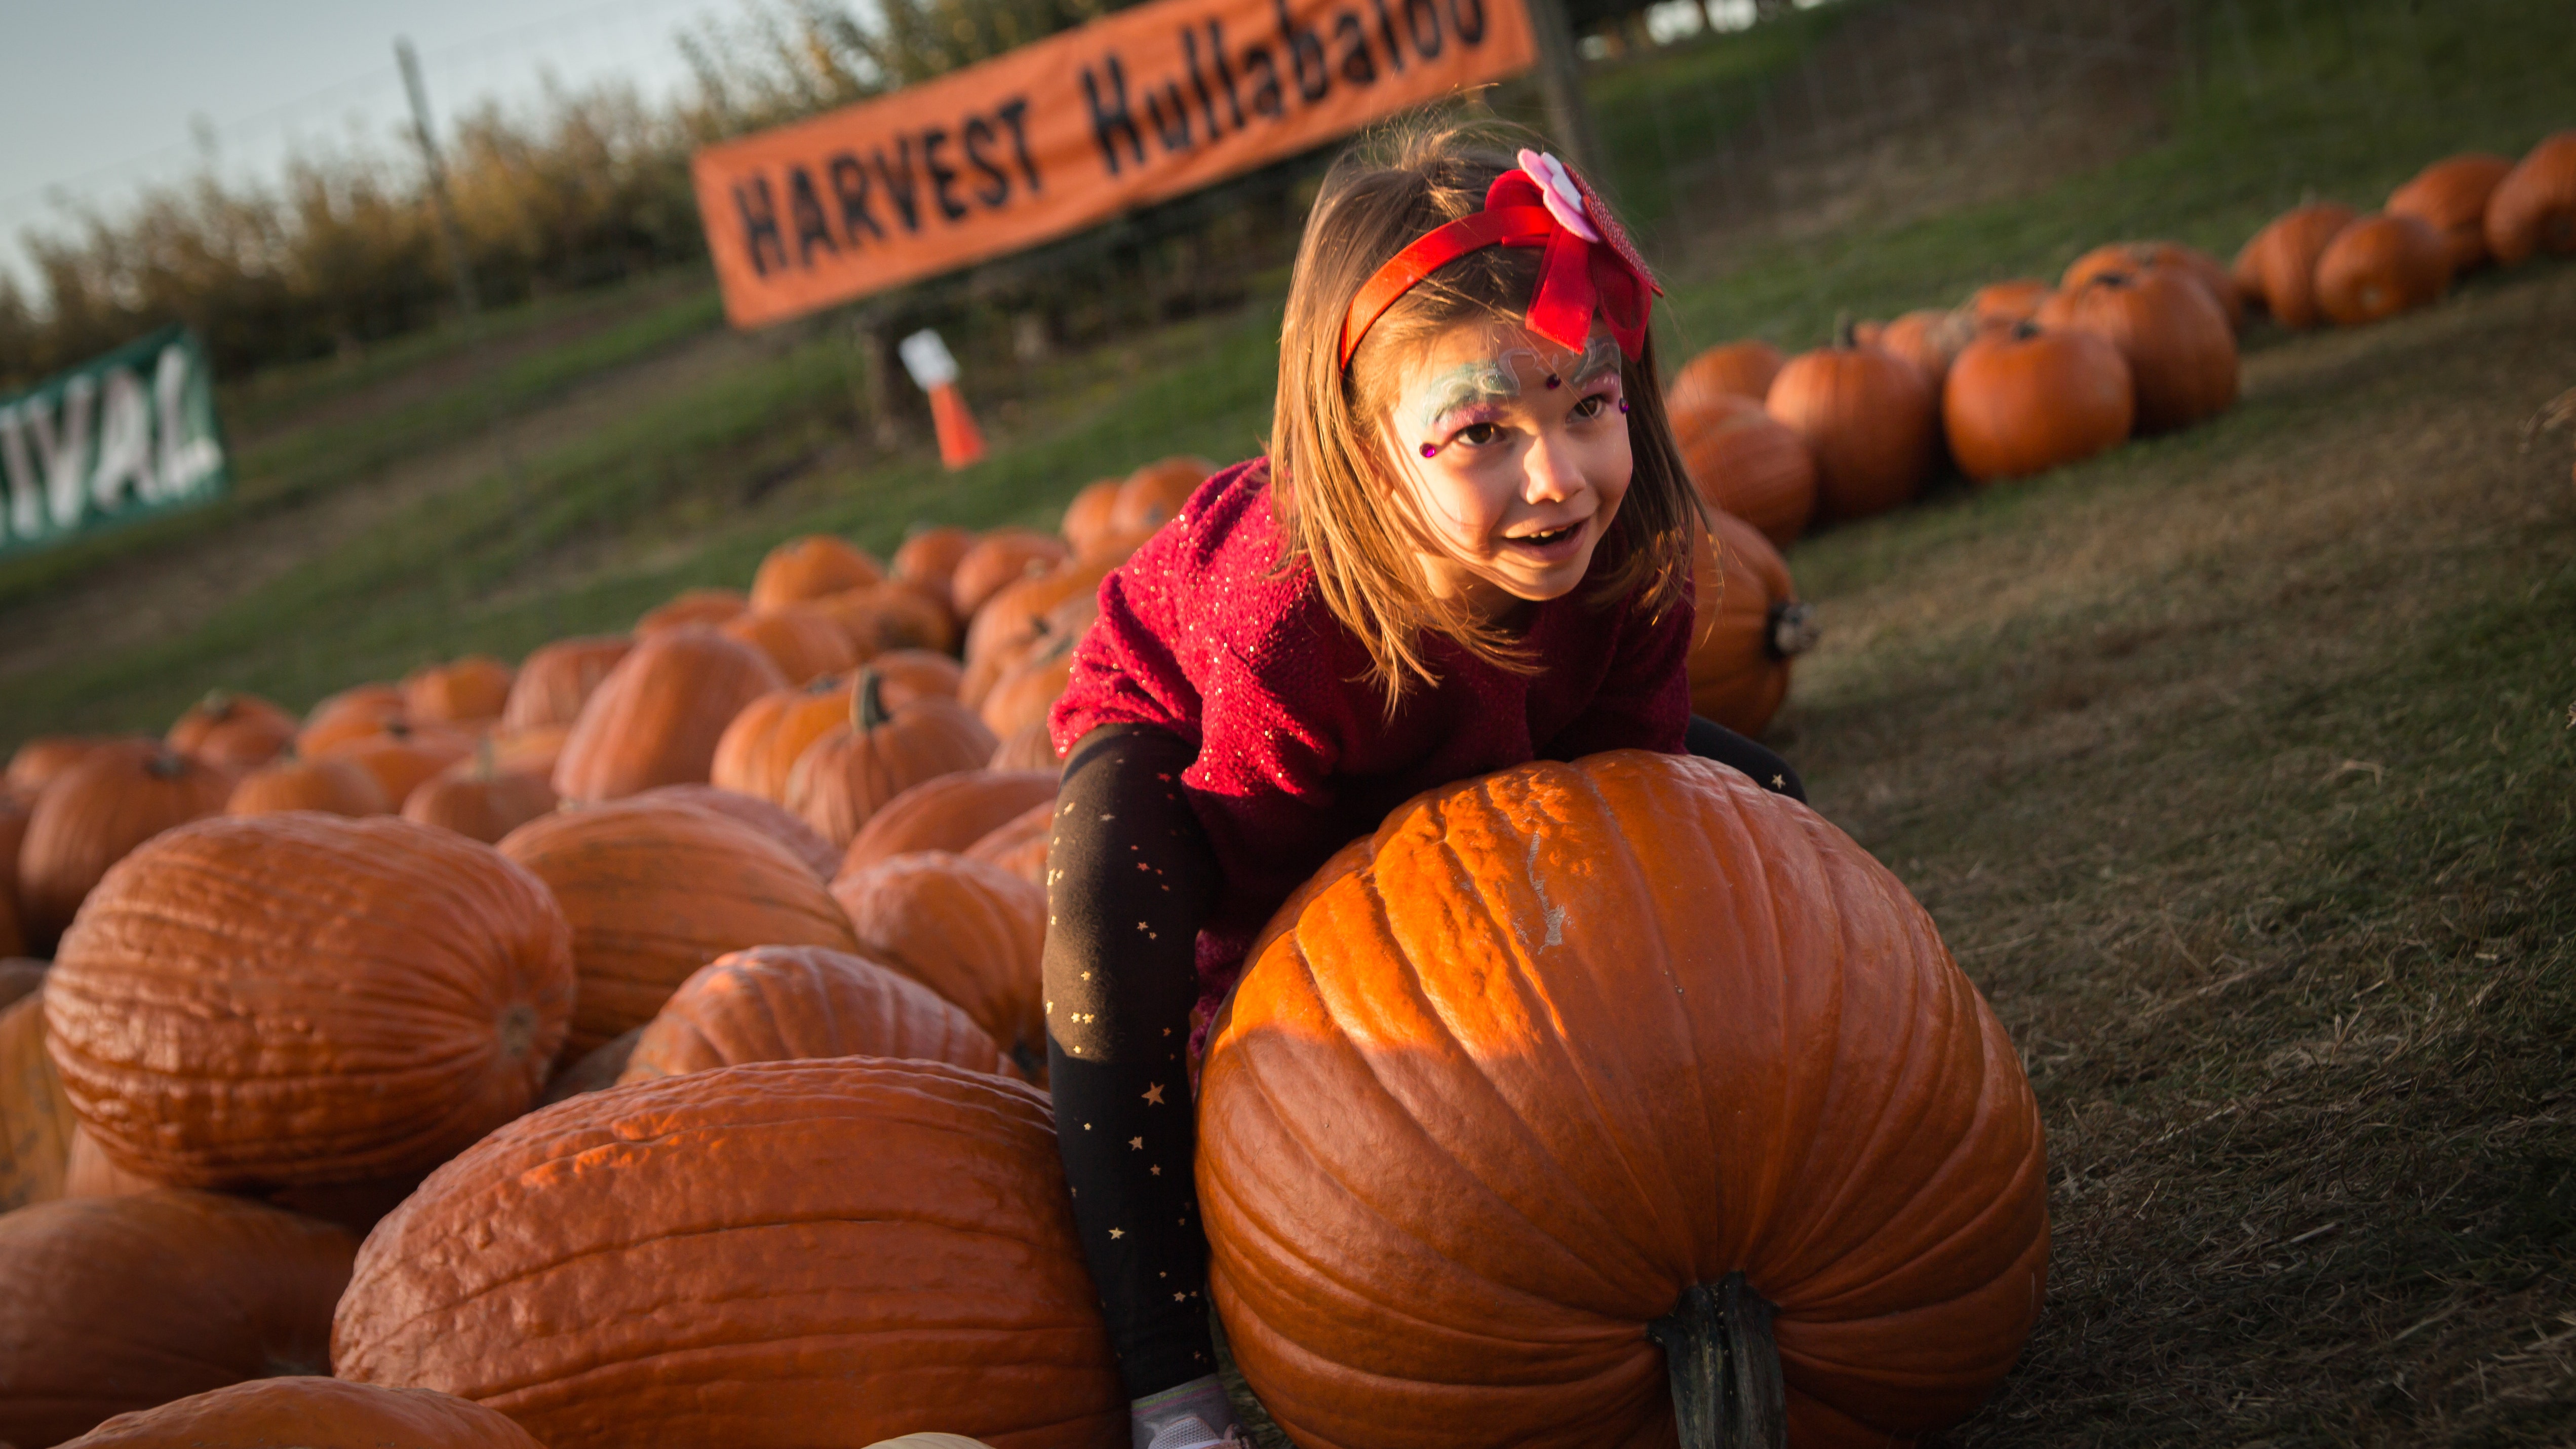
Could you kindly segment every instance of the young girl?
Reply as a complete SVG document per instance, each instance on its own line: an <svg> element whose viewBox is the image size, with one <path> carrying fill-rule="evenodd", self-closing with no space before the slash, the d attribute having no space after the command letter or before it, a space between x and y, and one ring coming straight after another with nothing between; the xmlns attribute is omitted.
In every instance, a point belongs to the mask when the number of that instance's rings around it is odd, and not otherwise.
<svg viewBox="0 0 2576 1449"><path fill-rule="evenodd" d="M1272 455L1222 471L1106 582L1051 729L1066 762L1051 846L1045 976L1053 1097L1073 1206L1132 1404L1135 1449L1193 1449L1235 1437L1210 1344L1186 1054L1270 913L1330 855L1412 794L1500 768L1621 748L1709 754L1795 795L1795 775L1769 751L1689 714L1684 661L1693 626L1690 572L1697 504L1666 427L1647 326L1654 284L1604 205L1549 156L1511 148L1492 127L1410 132L1336 164L1313 207L1295 267L1283 333Z"/></svg>

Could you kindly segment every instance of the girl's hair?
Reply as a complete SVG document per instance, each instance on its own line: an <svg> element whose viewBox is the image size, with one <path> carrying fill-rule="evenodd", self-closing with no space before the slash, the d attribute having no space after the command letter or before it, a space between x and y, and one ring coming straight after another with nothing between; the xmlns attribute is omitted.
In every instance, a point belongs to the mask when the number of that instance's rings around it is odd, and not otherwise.
<svg viewBox="0 0 2576 1449"><path fill-rule="evenodd" d="M1380 427L1400 364L1444 330L1464 320L1521 321L1536 281L1541 253L1535 248L1489 247L1461 257L1405 293L1371 328L1345 374L1337 353L1344 318L1358 290L1397 252L1439 225L1482 210L1487 189L1537 137L1498 122L1407 124L1370 137L1342 156L1327 174L1304 230L1286 307L1271 444L1273 501L1284 528L1283 568L1310 563L1327 606L1364 645L1390 714L1411 682L1437 683L1423 651L1429 634L1444 635L1475 656L1520 674L1542 669L1507 632L1425 592L1415 553L1440 551L1396 485ZM1611 563L1594 601L1603 605L1624 601L1652 616L1687 594L1698 506L1666 422L1651 338L1635 359L1621 358L1634 473L1603 547Z"/></svg>

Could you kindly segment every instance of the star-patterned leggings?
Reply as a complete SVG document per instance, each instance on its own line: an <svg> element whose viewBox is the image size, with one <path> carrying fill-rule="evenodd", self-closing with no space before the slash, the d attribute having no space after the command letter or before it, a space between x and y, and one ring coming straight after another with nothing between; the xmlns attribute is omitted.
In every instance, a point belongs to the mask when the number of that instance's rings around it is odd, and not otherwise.
<svg viewBox="0 0 2576 1449"><path fill-rule="evenodd" d="M1205 1291L1207 1248L1194 1194L1194 1116L1185 1057L1198 984L1194 940L1219 891L1211 851L1179 782L1195 753L1178 735L1151 727L1109 726L1085 736L1065 761L1050 848L1049 923L1044 958L1050 1072L1060 1146L1076 1220L1129 1398L1143 1398L1215 1371ZM1772 751L1703 719L1691 721L1689 751L1734 766L1768 789L1805 799L1797 774Z"/></svg>

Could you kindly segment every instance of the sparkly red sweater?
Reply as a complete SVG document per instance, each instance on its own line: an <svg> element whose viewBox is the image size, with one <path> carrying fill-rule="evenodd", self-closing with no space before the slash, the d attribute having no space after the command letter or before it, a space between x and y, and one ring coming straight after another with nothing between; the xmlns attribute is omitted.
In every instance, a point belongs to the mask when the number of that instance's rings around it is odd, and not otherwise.
<svg viewBox="0 0 2576 1449"><path fill-rule="evenodd" d="M1688 591L1655 618L1590 599L1588 585L1530 610L1525 639L1545 670L1527 677L1492 665L1439 637L1425 651L1439 683L1410 689L1390 721L1361 643L1331 614L1306 564L1280 574L1281 538L1263 458L1222 470L1198 489L1179 515L1101 583L1099 619L1076 647L1069 686L1052 711L1051 736L1060 754L1098 726L1135 723L1169 729L1198 750L1181 782L1217 856L1224 887L1196 946L1204 1009L1233 984L1249 946L1272 912L1341 845L1376 828L1391 809L1419 792L1539 758L1566 759L1622 747L1681 753L1689 709L1685 662L1694 617Z"/></svg>

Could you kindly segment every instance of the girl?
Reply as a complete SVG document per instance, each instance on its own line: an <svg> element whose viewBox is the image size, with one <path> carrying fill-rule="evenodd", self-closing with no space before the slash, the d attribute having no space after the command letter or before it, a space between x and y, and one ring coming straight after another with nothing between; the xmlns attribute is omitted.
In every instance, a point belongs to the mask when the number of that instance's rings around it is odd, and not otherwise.
<svg viewBox="0 0 2576 1449"><path fill-rule="evenodd" d="M1234 1420L1214 1373L1193 1175L1193 1115L1186 1056L1264 921L1330 854L1415 793L1524 762L1626 748L1710 754L1794 795L1795 775L1769 751L1689 715L1684 660L1693 625L1690 571L1697 505L1665 423L1646 323L1655 285L1603 204L1550 157L1506 147L1493 127L1399 133L1373 156L1346 156L1327 177L1302 237L1283 329L1272 455L1221 471L1100 590L1100 622L1086 634L1050 726L1066 762L1052 840L1045 973L1052 1087L1073 1206L1132 1404L1135 1449L1192 1449L1235 1439Z"/></svg>

